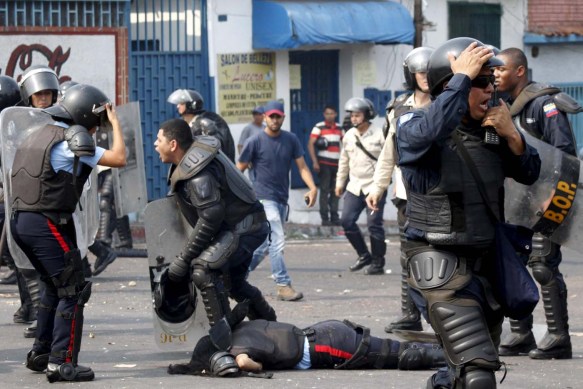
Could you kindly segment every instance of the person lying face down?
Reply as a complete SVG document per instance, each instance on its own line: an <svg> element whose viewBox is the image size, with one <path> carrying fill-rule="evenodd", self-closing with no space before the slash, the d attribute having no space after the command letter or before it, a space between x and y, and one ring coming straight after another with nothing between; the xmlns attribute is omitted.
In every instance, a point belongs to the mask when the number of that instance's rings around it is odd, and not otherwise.
<svg viewBox="0 0 583 389"><path fill-rule="evenodd" d="M256 373L265 370L314 369L389 369L414 370L438 368L446 365L443 351L437 344L409 342L403 342L371 336L368 328L346 321L330 320L319 322L302 330L292 324L262 320L243 321L232 330L232 347L228 352L220 351L213 345L208 336L201 338L196 345L190 362L185 364L171 364L168 368L168 374L210 375L215 376L239 376L249 372Z"/></svg>

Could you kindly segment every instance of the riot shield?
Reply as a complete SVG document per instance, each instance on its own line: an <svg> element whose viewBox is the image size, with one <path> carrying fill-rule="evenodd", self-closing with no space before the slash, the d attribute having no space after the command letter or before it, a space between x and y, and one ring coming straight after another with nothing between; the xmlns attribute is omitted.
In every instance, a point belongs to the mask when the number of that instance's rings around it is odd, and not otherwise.
<svg viewBox="0 0 583 389"><path fill-rule="evenodd" d="M147 195L141 125L139 107L139 102L133 102L123 105L117 106L116 111L123 133L126 149L126 166L122 168L116 168L112 169L112 173L116 213L119 218L130 213L143 211L147 203ZM98 134L98 144L105 148L111 147L111 125L108 125L105 129Z"/></svg>
<svg viewBox="0 0 583 389"><path fill-rule="evenodd" d="M182 216L173 197L168 197L148 203L144 212L145 230L152 295L154 301L155 288L160 275L169 265L179 253L192 229L188 223ZM179 323L171 323L162 319L153 305L154 333L155 341L159 349L168 351L179 350L186 350L191 351L195 343L203 336L208 335L209 325L201 298L197 296L196 308L193 314L187 319Z"/></svg>
<svg viewBox="0 0 583 389"><path fill-rule="evenodd" d="M0 142L2 149L1 157L5 194L4 202L7 216L11 214L13 197L10 184L12 166L17 148L27 137L40 130L52 121L50 116L38 109L23 107L12 107L3 110L0 116ZM96 177L96 173L92 173L92 177L85 184L79 203L83 209L82 213L78 206L75 212L74 219L77 236L77 244L83 256L87 253L87 248L93 241L98 225L98 207L97 198ZM8 246L18 268L33 269L32 265L26 256L12 238L10 223L6 223Z"/></svg>
<svg viewBox="0 0 583 389"><path fill-rule="evenodd" d="M541 158L541 170L539 178L532 186L526 186L518 183L511 179L507 179L505 183L505 212L506 220L510 223L525 226L548 237L552 241L578 251L583 251L583 218L579 219L579 215L583 215L583 202L576 193L583 183L581 164L580 160L530 135L524 131L521 131L529 144L536 148Z"/></svg>

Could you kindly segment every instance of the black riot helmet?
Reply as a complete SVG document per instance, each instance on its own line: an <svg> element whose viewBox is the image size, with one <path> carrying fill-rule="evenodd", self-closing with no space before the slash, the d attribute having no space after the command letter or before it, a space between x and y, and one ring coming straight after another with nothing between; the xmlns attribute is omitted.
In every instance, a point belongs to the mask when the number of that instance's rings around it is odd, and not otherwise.
<svg viewBox="0 0 583 389"><path fill-rule="evenodd" d="M59 87L58 77L53 69L43 65L35 65L28 68L22 75L19 83L21 98L25 105L32 106L31 96L35 93L45 90L49 90L53 92L52 100L52 104L56 103Z"/></svg>
<svg viewBox="0 0 583 389"><path fill-rule="evenodd" d="M211 356L210 363L210 371L213 376L224 377L234 377L239 375L240 371L238 366L233 355L225 351L217 351Z"/></svg>
<svg viewBox="0 0 583 389"><path fill-rule="evenodd" d="M177 89L168 96L167 102L174 104L186 104L186 110L184 113L196 115L203 112L204 101L201 95L197 91L189 89Z"/></svg>
<svg viewBox="0 0 583 389"><path fill-rule="evenodd" d="M369 121L376 117L376 112L374 108L374 104L369 99L358 97L353 97L346 102L344 107L345 111L350 112L360 112L364 113L365 119L367 121Z"/></svg>
<svg viewBox="0 0 583 389"><path fill-rule="evenodd" d="M14 79L10 77L6 76L0 76L0 111L6 108L17 105L21 100L20 91L18 85Z"/></svg>
<svg viewBox="0 0 583 389"><path fill-rule="evenodd" d="M403 68L405 80L406 87L411 90L417 89L417 84L414 73L423 73L427 72L429 59L434 50L430 48L426 47L419 47L412 50L406 57L403 64Z"/></svg>
<svg viewBox="0 0 583 389"><path fill-rule="evenodd" d="M435 97L443 91L443 84L450 79L453 75L448 57L448 53L452 53L456 57L472 43L477 42L479 47L484 46L483 43L473 38L465 37L460 37L449 40L435 50L430 58L428 66L428 82L431 95ZM492 67L502 66L503 62L498 58L492 56L483 66Z"/></svg>
<svg viewBox="0 0 583 389"><path fill-rule="evenodd" d="M65 93L68 89L75 85L78 85L78 83L74 81L70 80L68 81L66 81L60 84L59 89L59 98L61 98Z"/></svg>
<svg viewBox="0 0 583 389"><path fill-rule="evenodd" d="M43 110L57 120L80 125L90 130L94 127L103 125L107 121L106 106L110 102L106 95L96 87L84 84L78 84L71 87L67 90L66 94L61 97L56 104Z"/></svg>

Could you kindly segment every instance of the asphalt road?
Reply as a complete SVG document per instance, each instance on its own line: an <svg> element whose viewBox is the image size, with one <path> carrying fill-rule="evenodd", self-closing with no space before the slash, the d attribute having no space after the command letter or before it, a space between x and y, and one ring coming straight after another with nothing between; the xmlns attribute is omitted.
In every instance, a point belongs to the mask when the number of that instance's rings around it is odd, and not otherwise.
<svg viewBox="0 0 583 389"><path fill-rule="evenodd" d="M148 387L171 388L185 387L242 388L424 388L429 371L367 370L344 371L328 370L289 371L276 372L271 380L253 378L221 379L186 376L171 376L166 373L167 364L189 360L194 341L182 351L160 352L155 346L149 285L148 265L146 258L120 258L94 280L93 294L86 309L85 334L79 362L92 367L97 374L94 382L79 384L65 384L69 387L106 388L143 388ZM347 269L356 257L346 240L306 241L291 241L286 248L286 262L295 288L304 292L305 298L298 302L281 302L275 300L275 286L270 277L269 266L267 260L250 275L251 282L260 287L277 312L279 321L291 322L301 327L326 319L348 319L370 327L373 335L384 336L383 328L399 311L400 273L398 258L398 240L395 236L389 244L386 269L391 273L378 276L366 276L361 273L350 273ZM580 255L564 249L564 262L561 268L569 288L569 313L574 356L573 360L551 361L537 361L524 357L505 358L508 373L500 388L583 388L583 306L580 302L583 295L583 262ZM33 341L22 337L23 325L12 324L12 315L18 307L18 297L15 286L0 286L0 387L5 388L30 388L49 387L44 374L34 373L24 367L23 361ZM539 339L545 331L544 316L540 305L535 312L535 334ZM499 381L503 375L502 371L496 374Z"/></svg>

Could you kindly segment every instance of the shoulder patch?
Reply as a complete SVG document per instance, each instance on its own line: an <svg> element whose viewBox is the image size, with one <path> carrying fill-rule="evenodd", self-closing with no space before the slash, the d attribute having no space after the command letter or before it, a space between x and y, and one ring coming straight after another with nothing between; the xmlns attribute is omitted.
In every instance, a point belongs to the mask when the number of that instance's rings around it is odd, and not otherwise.
<svg viewBox="0 0 583 389"><path fill-rule="evenodd" d="M414 115L414 113L413 112L409 112L400 116L398 120L398 125L400 126L402 125L411 119Z"/></svg>
<svg viewBox="0 0 583 389"><path fill-rule="evenodd" d="M559 113L555 103L552 102L543 106L543 110L547 118L551 117L558 114Z"/></svg>

